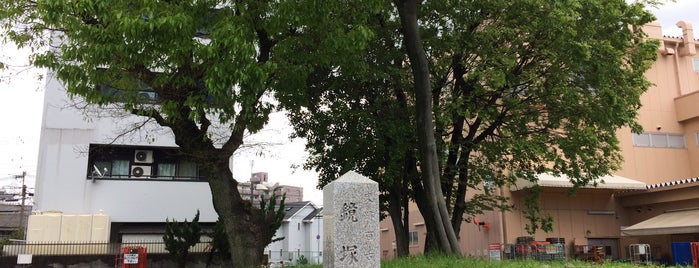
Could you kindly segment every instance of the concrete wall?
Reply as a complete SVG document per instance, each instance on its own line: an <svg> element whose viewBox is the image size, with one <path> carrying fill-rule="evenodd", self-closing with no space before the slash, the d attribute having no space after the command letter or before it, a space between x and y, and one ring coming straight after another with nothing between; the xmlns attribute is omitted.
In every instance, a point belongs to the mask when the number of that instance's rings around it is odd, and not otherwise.
<svg viewBox="0 0 699 268"><path fill-rule="evenodd" d="M634 147L632 143L632 135L630 129L621 129L618 133L625 162L615 174L645 182L650 184L699 176L699 155L699 148L696 136L699 131L699 111L694 100L699 92L699 73L693 70L692 61L699 56L683 53L686 47L693 46L698 47L697 42L685 44L684 40L695 40L695 36L687 36L682 39L676 38L662 37L659 24L650 24L644 28L649 33L649 37L660 40L662 46L658 53L658 59L646 73L646 77L654 84L641 97L642 107L639 111L638 119L645 132L683 134L687 145L686 149ZM674 53L666 53L664 49L671 49Z"/></svg>
<svg viewBox="0 0 699 268"><path fill-rule="evenodd" d="M48 213L40 213L29 216L26 241L30 243L35 242L86 242L90 241L105 242L109 241L110 229L110 221L109 216L100 214L94 215L67 215L60 213L50 212Z"/></svg>
<svg viewBox="0 0 699 268"><path fill-rule="evenodd" d="M35 211L61 211L67 214L94 214L102 212L110 216L113 222L163 222L167 218L183 220L200 209L202 222L214 222L217 218L212 204L209 186L206 182L196 182L114 181L102 180L92 181L87 179L88 159L88 149L90 143L106 144L110 143L146 146L175 146L173 137L169 129L160 128L153 124L146 125L143 130L115 139L118 135L135 123L141 122L144 118L111 114L103 110L81 110L74 108L81 102L68 99L62 85L54 79L49 79L46 88L35 197Z"/></svg>

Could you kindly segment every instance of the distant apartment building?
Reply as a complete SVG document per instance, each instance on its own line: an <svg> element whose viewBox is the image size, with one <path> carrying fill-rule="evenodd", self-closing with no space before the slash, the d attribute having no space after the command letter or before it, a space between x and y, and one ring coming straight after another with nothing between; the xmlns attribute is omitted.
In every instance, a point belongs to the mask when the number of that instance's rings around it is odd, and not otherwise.
<svg viewBox="0 0 699 268"><path fill-rule="evenodd" d="M27 222L28 214L31 212L32 208L31 206L24 206L13 204L7 204L1 201L0 202L0 240L10 237L11 233L21 228L19 226L25 226Z"/></svg>
<svg viewBox="0 0 699 268"><path fill-rule="evenodd" d="M676 25L682 29L682 36L663 36L659 24L653 22L644 28L649 37L659 40L658 58L646 75L653 84L641 98L642 106L637 117L645 132L637 134L627 129L620 129L617 133L624 160L621 169L608 176L597 186L582 187L571 197L568 192L572 185L567 178L540 174L538 183L543 189L541 200L544 214L549 214L554 218L553 231L549 233L539 231L532 236L535 241L553 240L564 241L566 257L573 257L586 245L600 245L606 258L619 259L630 259L629 246L633 244L647 244L653 258L668 263L672 262L672 242L699 241L699 56L697 52L699 45L691 24L679 21ZM516 244L519 240L530 236L525 230L526 218L519 208L524 205L527 189L531 184L520 183L495 190L500 194L510 198L514 208L508 212L495 211L476 216L480 224L463 222L460 235L460 246L465 255L488 257L488 244ZM411 254L423 252L426 226L415 205L410 206L409 233ZM389 219L381 222L381 240L382 258L392 258L395 254L395 237Z"/></svg>
<svg viewBox="0 0 699 268"><path fill-rule="evenodd" d="M251 180L247 182L243 182L239 183L238 188L244 200L260 200L260 198L269 199L273 193L280 197L285 196L287 202L303 202L303 187L284 185L277 183L272 184L268 182L268 172L258 172L251 175Z"/></svg>

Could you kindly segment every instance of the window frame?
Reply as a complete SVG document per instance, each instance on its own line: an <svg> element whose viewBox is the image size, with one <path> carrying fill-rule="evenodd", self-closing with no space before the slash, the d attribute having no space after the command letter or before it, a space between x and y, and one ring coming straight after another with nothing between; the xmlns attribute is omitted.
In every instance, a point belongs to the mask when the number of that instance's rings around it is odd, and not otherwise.
<svg viewBox="0 0 699 268"><path fill-rule="evenodd" d="M148 147L124 145L96 144L90 144L87 165L86 179L91 180L122 180L173 181L207 182L206 178L200 167L184 156L177 147ZM134 157L136 151L141 151L144 150L151 151L153 155L152 160L147 162L137 161ZM150 169L150 175L136 177L131 173L135 166L141 166ZM115 162L120 162L123 170L124 163L126 163L126 174L114 174ZM185 162L190 163L188 175L183 177L180 173L180 164ZM171 165L170 169L174 169L174 177L170 172L167 175L161 174L160 165Z"/></svg>
<svg viewBox="0 0 699 268"><path fill-rule="evenodd" d="M658 148L679 149L687 149L687 143L685 134L669 133L645 132L640 134L632 133L632 143L634 147Z"/></svg>
<svg viewBox="0 0 699 268"><path fill-rule="evenodd" d="M418 230L413 230L409 231L409 247L419 247L419 234Z"/></svg>

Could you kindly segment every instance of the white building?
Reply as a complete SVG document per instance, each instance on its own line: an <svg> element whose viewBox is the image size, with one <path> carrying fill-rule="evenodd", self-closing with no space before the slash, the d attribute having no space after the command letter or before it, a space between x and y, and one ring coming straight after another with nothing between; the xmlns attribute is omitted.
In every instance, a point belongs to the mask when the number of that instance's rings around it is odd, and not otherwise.
<svg viewBox="0 0 699 268"><path fill-rule="evenodd" d="M284 204L286 213L282 224L275 234L275 238L283 238L282 240L271 243L266 249L266 253L269 254L269 260L271 264L286 263L296 264L301 255L310 263L315 264L322 264L323 236L323 229L322 208L318 207L308 200L303 202L293 202Z"/></svg>
<svg viewBox="0 0 699 268"><path fill-rule="evenodd" d="M196 165L180 153L170 130L132 115L111 114L109 110L93 108L85 109L78 108L81 104L69 99L62 85L56 79L49 79L45 91L34 208L36 216L34 224L28 223L28 241L50 240L89 241L107 241L114 242L161 239L166 219L181 221L193 218L198 209L200 213L200 222L205 228L213 226L218 217L213 208L209 185ZM318 251L322 244L317 237L323 230L316 226L320 220L310 215L318 214L319 208L309 202L296 203L290 202L302 198L302 188L273 185L271 191L288 192L295 197L290 200L284 226L280 233L285 239L270 247L270 250ZM255 177L254 183L259 194L266 195L270 193L259 192L266 181L266 173L256 173L265 176L264 180ZM126 130L133 129L138 126L143 126L140 130L124 134ZM73 228L67 225L72 222L79 224ZM81 228L87 231L73 231Z"/></svg>
<svg viewBox="0 0 699 268"><path fill-rule="evenodd" d="M208 183L200 177L196 166L179 155L171 132L148 123L143 130L121 135L125 130L143 122L143 118L108 113L100 110L91 111L75 108L77 104L68 98L62 85L56 79L49 79L45 88L44 111L42 121L34 209L40 211L60 211L66 214L97 214L101 212L109 216L111 224L110 241L117 241L131 235L130 229L141 229L143 225L163 222L168 218L180 221L192 218L198 209L201 213L200 222L215 222L217 217L212 204ZM99 113L102 117L94 117L90 112Z"/></svg>

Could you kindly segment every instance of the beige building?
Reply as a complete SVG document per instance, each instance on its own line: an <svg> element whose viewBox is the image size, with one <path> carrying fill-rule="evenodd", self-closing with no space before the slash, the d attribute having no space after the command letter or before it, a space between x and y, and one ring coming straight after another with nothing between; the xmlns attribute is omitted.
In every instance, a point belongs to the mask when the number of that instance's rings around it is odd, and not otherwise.
<svg viewBox="0 0 699 268"><path fill-rule="evenodd" d="M278 183L271 184L268 180L268 172L257 172L251 174L251 179L247 182L240 182L238 185L238 189L243 197L243 199L251 200L251 198L256 201L260 201L260 198L268 199L271 198L274 192L278 197L284 195L287 203L294 202L303 202L303 187L285 185L281 185Z"/></svg>
<svg viewBox="0 0 699 268"><path fill-rule="evenodd" d="M539 185L543 187L541 198L544 211L554 218L553 231L549 233L538 232L532 236L537 241L556 238L565 243L565 257L574 257L588 245L601 245L604 251L605 258L630 259L629 244L647 244L652 259L672 263L672 242L699 241L699 56L696 52L699 46L690 24L679 21L676 25L683 29L681 37L662 36L660 25L655 22L644 27L650 38L661 40L661 46L658 51L658 59L647 73L647 78L654 84L642 97L642 105L638 119L645 132L641 134L633 134L628 128L617 131L624 160L621 169L606 178L596 187L583 187L573 196L568 195L570 184L567 179L543 174L539 177ZM523 204L527 191L527 184L519 184L498 190L500 194L511 198L514 210L506 212L496 211L477 216L482 225L464 222L461 229L461 250L466 255L488 257L488 244L515 244L519 238L529 236L525 230L526 219L518 209L518 204ZM410 253L423 252L425 233L425 225L416 207L411 205L410 225ZM395 254L395 236L389 219L381 222L381 242L382 258L392 258Z"/></svg>

